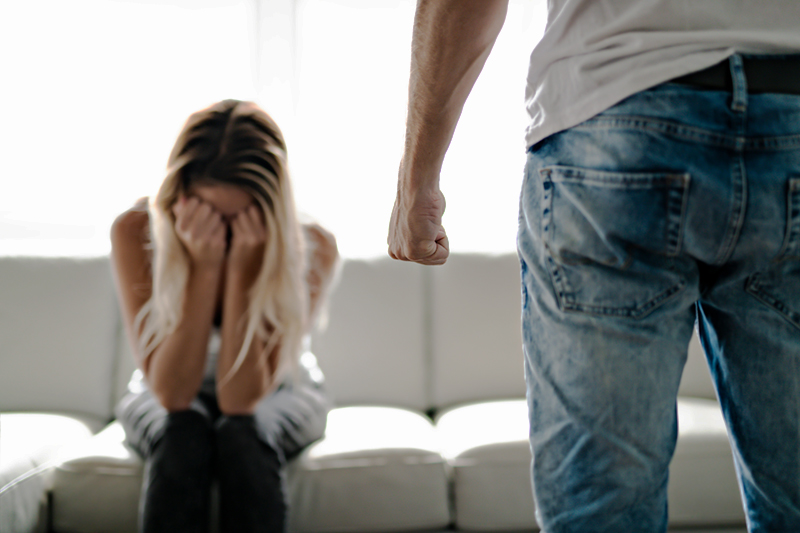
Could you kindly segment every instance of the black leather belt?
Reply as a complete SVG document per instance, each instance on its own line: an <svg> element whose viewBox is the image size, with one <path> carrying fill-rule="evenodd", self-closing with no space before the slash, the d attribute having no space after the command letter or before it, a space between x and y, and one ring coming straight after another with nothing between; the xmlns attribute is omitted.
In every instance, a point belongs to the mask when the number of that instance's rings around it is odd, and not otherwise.
<svg viewBox="0 0 800 533"><path fill-rule="evenodd" d="M765 56L757 57L743 57L743 66L749 93L779 93L800 95L800 55L769 57ZM672 83L684 84L703 89L732 91L732 80L729 61L726 60L711 67L671 80Z"/></svg>

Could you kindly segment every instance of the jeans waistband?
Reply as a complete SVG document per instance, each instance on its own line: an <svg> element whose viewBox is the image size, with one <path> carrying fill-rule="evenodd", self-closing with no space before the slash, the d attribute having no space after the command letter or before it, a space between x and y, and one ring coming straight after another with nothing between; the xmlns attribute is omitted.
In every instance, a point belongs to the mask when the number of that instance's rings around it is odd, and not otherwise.
<svg viewBox="0 0 800 533"><path fill-rule="evenodd" d="M751 94L764 93L778 93L800 95L800 55L788 56L740 56L747 85L747 92ZM730 63L726 60L705 69L671 80L672 83L684 84L703 89L734 91L734 86Z"/></svg>

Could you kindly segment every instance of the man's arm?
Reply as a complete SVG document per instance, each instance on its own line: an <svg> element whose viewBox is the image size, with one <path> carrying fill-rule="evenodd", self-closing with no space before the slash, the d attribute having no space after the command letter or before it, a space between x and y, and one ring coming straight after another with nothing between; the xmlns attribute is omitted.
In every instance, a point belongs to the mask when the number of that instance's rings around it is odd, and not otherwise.
<svg viewBox="0 0 800 533"><path fill-rule="evenodd" d="M442 164L467 97L483 67L504 22L509 0L418 0L414 24L408 109L404 155L399 170L397 196L391 218L388 239L391 258L431 265L444 264L449 253L449 244L441 221L446 202L439 188L439 176Z"/></svg>

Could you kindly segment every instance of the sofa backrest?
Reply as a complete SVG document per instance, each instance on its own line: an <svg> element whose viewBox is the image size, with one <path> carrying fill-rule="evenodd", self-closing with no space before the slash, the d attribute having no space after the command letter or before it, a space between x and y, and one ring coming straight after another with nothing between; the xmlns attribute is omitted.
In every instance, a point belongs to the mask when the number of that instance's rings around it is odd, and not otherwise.
<svg viewBox="0 0 800 533"><path fill-rule="evenodd" d="M326 377L328 387L339 405L372 404L392 405L424 411L472 401L521 397L525 394L520 327L520 297L518 263L515 253L497 256L454 254L443 267L425 267L385 259L345 261L338 287L331 298L328 330L315 334L311 343ZM107 256L87 259L0 257L0 411L63 411L91 415L102 420L109 419L135 366L121 325ZM714 398L714 392L701 350L694 338L680 394Z"/></svg>
<svg viewBox="0 0 800 533"><path fill-rule="evenodd" d="M389 404L425 411L464 402L519 397L525 394L520 326L519 264L515 254L496 256L463 254L451 256L444 267L426 267L394 261L388 258L345 261L339 283L330 301L328 329L314 336L312 345L337 404Z"/></svg>
<svg viewBox="0 0 800 533"><path fill-rule="evenodd" d="M331 299L328 329L314 336L312 347L326 376L329 388L340 405L359 404L390 404L421 410L438 409L465 402L521 397L525 396L521 326L519 262L516 255L453 254L442 267L425 267L397 262L387 258L371 260L350 260L345 262L340 282ZM714 399L715 395L703 354L695 335L689 349L689 355L679 394Z"/></svg>
<svg viewBox="0 0 800 533"><path fill-rule="evenodd" d="M427 337L426 282L426 269L418 265L398 262L387 259L351 260L344 262L338 284L331 297L328 309L328 328L312 337L312 348L325 375L327 386L337 404L388 404L420 410L427 409L430 404L428 377Z"/></svg>
<svg viewBox="0 0 800 533"><path fill-rule="evenodd" d="M119 317L107 257L80 259L37 257L0 257L0 411L64 411L93 416L101 420L110 419L112 399L115 393L113 379L117 363Z"/></svg>
<svg viewBox="0 0 800 533"><path fill-rule="evenodd" d="M463 402L524 397L525 391L521 327L520 266L516 254L496 255L453 255L443 267L431 269L431 355L431 405L440 408Z"/></svg>

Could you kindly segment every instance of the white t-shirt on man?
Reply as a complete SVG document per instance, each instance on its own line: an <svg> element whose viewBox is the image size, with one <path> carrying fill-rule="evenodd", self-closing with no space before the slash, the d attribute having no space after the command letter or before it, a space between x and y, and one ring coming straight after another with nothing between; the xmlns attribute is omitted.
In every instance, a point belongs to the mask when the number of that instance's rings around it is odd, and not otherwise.
<svg viewBox="0 0 800 533"><path fill-rule="evenodd" d="M528 147L552 134L583 122L631 95L666 81L716 64L734 53L765 54L800 53L800 0L548 0L548 19L544 36L531 55L526 94L526 106L531 119L525 134Z"/></svg>

